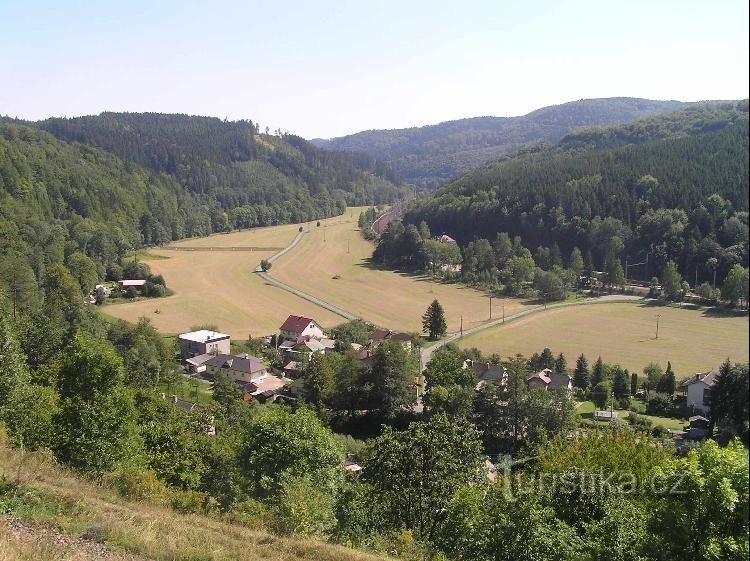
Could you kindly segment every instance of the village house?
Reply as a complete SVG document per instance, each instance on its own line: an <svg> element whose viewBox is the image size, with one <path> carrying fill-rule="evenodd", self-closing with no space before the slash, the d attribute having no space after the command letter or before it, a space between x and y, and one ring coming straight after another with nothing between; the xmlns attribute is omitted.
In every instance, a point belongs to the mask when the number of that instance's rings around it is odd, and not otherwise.
<svg viewBox="0 0 750 561"><path fill-rule="evenodd" d="M168 400L170 402L177 408L189 413L194 413L198 404L180 399L175 395L171 395ZM202 429L208 436L216 436L215 421L213 416L209 415L205 415L205 418ZM162 394L162 399L167 399L165 394Z"/></svg>
<svg viewBox="0 0 750 561"><path fill-rule="evenodd" d="M710 413L710 401L711 391L717 380L719 375L719 371L711 371L703 373L697 373L680 384L680 390L686 397L686 405L694 411L707 415Z"/></svg>
<svg viewBox="0 0 750 561"><path fill-rule="evenodd" d="M224 374L236 381L250 382L260 378L268 374L268 366L259 359L246 354L242 355L218 354L205 362L207 374L214 378L218 374Z"/></svg>
<svg viewBox="0 0 750 561"><path fill-rule="evenodd" d="M548 391L559 389L564 389L568 391L572 391L572 379L568 374L556 373L549 369L545 369L528 377L526 381L529 390L536 389L541 389Z"/></svg>
<svg viewBox="0 0 750 561"><path fill-rule="evenodd" d="M475 388L478 391L488 382L496 383L502 386L506 386L508 375L506 368L501 365L487 362L478 362L471 359L466 359L463 364L464 370L469 368L474 371L477 381Z"/></svg>
<svg viewBox="0 0 750 561"><path fill-rule="evenodd" d="M181 334L178 337L181 359L186 359L201 355L207 354L230 353L230 335L209 330L204 329L200 330Z"/></svg>
<svg viewBox="0 0 750 561"><path fill-rule="evenodd" d="M449 236L445 234L443 234L437 238L438 241L442 243L454 245L458 245L457 244L456 240Z"/></svg>
<svg viewBox="0 0 750 561"><path fill-rule="evenodd" d="M256 400L262 403L276 400L287 383L283 378L269 374L265 374L248 382L242 381L237 382L243 392L244 399L248 401L252 400Z"/></svg>
<svg viewBox="0 0 750 561"><path fill-rule="evenodd" d="M410 334L401 332L396 332L389 330L376 330L369 336L369 347L374 350L378 345L384 342L389 341L399 342L406 350L410 350L412 346L412 337Z"/></svg>
<svg viewBox="0 0 750 561"><path fill-rule="evenodd" d="M297 343L304 339L320 339L324 337L323 328L313 319L301 316L290 315L279 329L280 333L280 339L283 341L291 340Z"/></svg>

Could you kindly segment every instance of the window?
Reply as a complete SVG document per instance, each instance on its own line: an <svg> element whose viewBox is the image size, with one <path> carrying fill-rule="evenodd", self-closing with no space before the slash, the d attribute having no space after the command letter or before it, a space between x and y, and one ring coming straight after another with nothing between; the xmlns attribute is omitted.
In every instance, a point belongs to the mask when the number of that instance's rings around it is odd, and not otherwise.
<svg viewBox="0 0 750 561"><path fill-rule="evenodd" d="M706 406L710 406L711 394L711 390L710 388L706 388L705 390L704 388L703 396L702 405Z"/></svg>

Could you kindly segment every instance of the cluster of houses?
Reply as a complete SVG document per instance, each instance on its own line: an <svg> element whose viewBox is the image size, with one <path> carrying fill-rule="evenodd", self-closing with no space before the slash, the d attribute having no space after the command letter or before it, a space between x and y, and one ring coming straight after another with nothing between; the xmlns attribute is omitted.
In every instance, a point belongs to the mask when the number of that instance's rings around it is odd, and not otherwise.
<svg viewBox="0 0 750 561"><path fill-rule="evenodd" d="M314 319L302 316L290 315L280 327L278 335L275 339L277 350L281 353L283 366L278 374L260 359L247 354L231 354L231 335L206 329L180 334L178 338L181 358L190 372L212 380L218 375L226 375L241 388L245 401L256 400L260 402L295 399L300 396L300 388L290 384L290 380L302 372L305 363L313 353L325 354L335 348L336 341L325 336L323 328ZM410 350L411 344L411 334L376 329L371 335L367 345L351 344L361 361L367 365L378 345L386 341L397 341Z"/></svg>

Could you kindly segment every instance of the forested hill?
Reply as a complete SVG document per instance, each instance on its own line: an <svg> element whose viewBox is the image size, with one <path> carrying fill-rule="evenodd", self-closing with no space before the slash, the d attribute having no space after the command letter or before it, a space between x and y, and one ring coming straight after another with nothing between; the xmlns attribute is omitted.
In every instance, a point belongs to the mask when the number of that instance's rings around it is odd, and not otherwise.
<svg viewBox="0 0 750 561"><path fill-rule="evenodd" d="M607 262L642 259L650 251L652 272L659 272L668 260L676 261L683 275L693 280L697 268L699 279L711 279L711 267L718 267L720 280L735 263L748 264L748 101L697 106L619 126L568 135L558 145L488 164L444 186L431 195L415 200L406 212L405 221L417 225L424 219L433 234L447 233L463 244L483 238L493 241L499 232L521 236L524 246L533 249L555 246L567 256L574 246L590 255L591 265L601 271Z"/></svg>
<svg viewBox="0 0 750 561"><path fill-rule="evenodd" d="M98 147L113 153L123 159L171 176L194 193L212 195L225 210L245 205L276 205L282 208L280 222L301 221L329 212L342 200L351 206L392 201L396 194L389 167L366 155L329 152L318 148L297 136L261 134L257 125L250 121L223 121L217 118L155 113L103 113L99 115L66 119L55 118L39 122L38 126L62 140L78 142Z"/></svg>
<svg viewBox="0 0 750 561"><path fill-rule="evenodd" d="M392 201L399 191L392 183L375 175L376 162L368 157L326 153L297 137L259 134L250 122L226 123L219 120L179 116L106 114L99 117L45 121L39 125L0 118L0 291L10 277L35 285L50 265L85 261L102 278L109 267L120 263L126 252L144 245L158 245L177 239L243 228L311 220L339 214L347 204L372 204ZM41 129L45 127L72 142L62 140Z"/></svg>
<svg viewBox="0 0 750 561"><path fill-rule="evenodd" d="M433 187L478 167L488 161L512 154L526 146L542 142L555 143L568 133L579 128L623 123L651 115L675 110L688 104L676 101L656 101L634 98L608 98L583 100L542 108L523 116L506 118L496 117L480 117L446 122L428 126L394 130L371 130L328 140L315 139L311 142L329 149L367 153L376 158L389 162L406 181L425 187Z"/></svg>

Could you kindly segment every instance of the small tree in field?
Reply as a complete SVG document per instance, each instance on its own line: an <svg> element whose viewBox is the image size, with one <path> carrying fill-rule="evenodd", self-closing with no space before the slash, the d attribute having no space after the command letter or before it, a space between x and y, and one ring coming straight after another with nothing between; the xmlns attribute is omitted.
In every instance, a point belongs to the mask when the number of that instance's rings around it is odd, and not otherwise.
<svg viewBox="0 0 750 561"><path fill-rule="evenodd" d="M447 330L447 325L443 308L436 298L429 306L422 318L423 331L427 333L430 339L438 339L446 334Z"/></svg>
<svg viewBox="0 0 750 561"><path fill-rule="evenodd" d="M263 259L260 263L261 269L265 272L271 269L272 265L272 262L266 259Z"/></svg>

